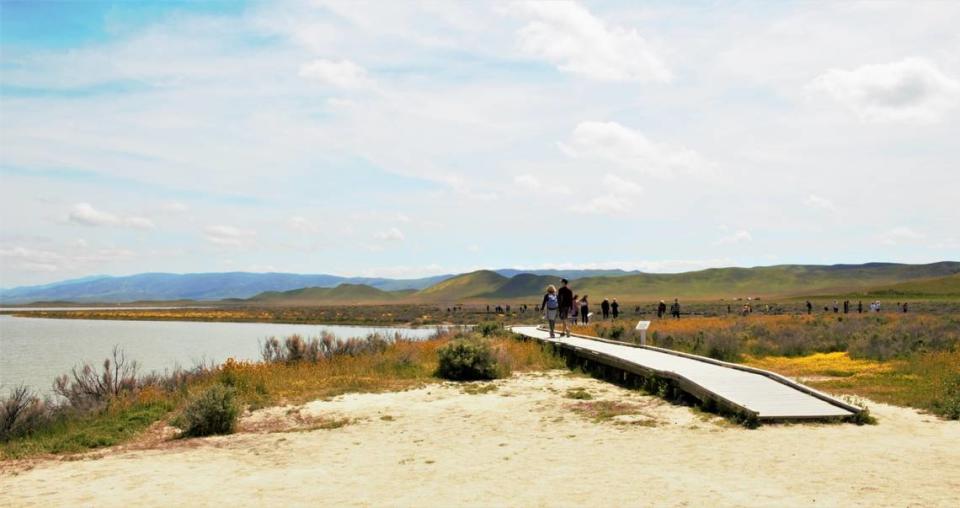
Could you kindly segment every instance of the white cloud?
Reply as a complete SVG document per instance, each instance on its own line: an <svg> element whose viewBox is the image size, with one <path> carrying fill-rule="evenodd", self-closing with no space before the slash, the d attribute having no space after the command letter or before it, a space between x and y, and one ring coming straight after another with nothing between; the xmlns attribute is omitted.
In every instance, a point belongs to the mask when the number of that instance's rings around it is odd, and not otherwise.
<svg viewBox="0 0 960 508"><path fill-rule="evenodd" d="M555 64L560 70L603 81L645 81L667 82L671 80L671 74L649 43L634 29L615 27L611 28L581 5L571 2L523 2L514 5L522 13L535 18L519 31L520 46L524 52Z"/></svg>
<svg viewBox="0 0 960 508"><path fill-rule="evenodd" d="M318 224L302 216L295 216L288 219L287 224L289 228L300 233L311 234L319 232L321 228Z"/></svg>
<svg viewBox="0 0 960 508"><path fill-rule="evenodd" d="M550 184L545 184L538 178L530 174L522 174L514 177L513 181L515 185L523 190L534 192L539 192L551 194L558 194L567 195L572 194L571 190L566 186Z"/></svg>
<svg viewBox="0 0 960 508"><path fill-rule="evenodd" d="M145 230L150 229L154 229L155 226L152 221L144 217L119 215L99 210L87 203L80 203L75 205L68 215L68 220L75 223L91 226L119 226Z"/></svg>
<svg viewBox="0 0 960 508"><path fill-rule="evenodd" d="M711 171L711 165L694 151L680 147L672 147L652 142L640 132L626 127L616 122L585 121L578 124L573 131L569 143L559 143L560 149L568 156L580 159L593 159L610 162L622 168L659 177L670 177L679 173L686 174L706 174Z"/></svg>
<svg viewBox="0 0 960 508"><path fill-rule="evenodd" d="M162 211L173 213L181 213L189 211L189 206L183 203L179 202L171 202L165 203L162 207Z"/></svg>
<svg viewBox="0 0 960 508"><path fill-rule="evenodd" d="M592 198L584 203L578 204L573 207L575 211L594 214L604 214L615 215L615 214L629 211L631 207L631 202L623 196L613 193L609 193Z"/></svg>
<svg viewBox="0 0 960 508"><path fill-rule="evenodd" d="M405 238L404 234L399 229L394 227L389 229L385 231L378 232L374 235L375 239L382 241L389 242L402 242Z"/></svg>
<svg viewBox="0 0 960 508"><path fill-rule="evenodd" d="M539 180L535 177L529 174L525 174L514 177L514 183L518 186L526 189L535 191L541 189L541 184Z"/></svg>
<svg viewBox="0 0 960 508"><path fill-rule="evenodd" d="M585 213L615 215L630 211L633 207L635 198L643 193L643 188L635 182L607 173L600 182L603 190L602 194L594 197L585 202L574 205L574 210Z"/></svg>
<svg viewBox="0 0 960 508"><path fill-rule="evenodd" d="M643 193L643 187L635 182L622 178L614 174L607 173L604 177L602 181L603 186L613 192L619 194L635 196Z"/></svg>
<svg viewBox="0 0 960 508"><path fill-rule="evenodd" d="M752 241L752 235L746 230L741 229L721 238L714 243L717 245L729 245L743 243Z"/></svg>
<svg viewBox="0 0 960 508"><path fill-rule="evenodd" d="M253 242L256 236L256 232L252 230L247 230L225 225L216 225L205 228L204 233L205 238L211 243L222 246L241 247L249 245Z"/></svg>
<svg viewBox="0 0 960 508"><path fill-rule="evenodd" d="M837 211L836 205L828 199L818 195L810 194L804 201L805 205L811 208L829 211Z"/></svg>
<svg viewBox="0 0 960 508"><path fill-rule="evenodd" d="M891 245L912 244L925 239L926 235L908 227L902 226L890 229L884 232L879 235L880 242L885 245Z"/></svg>
<svg viewBox="0 0 960 508"><path fill-rule="evenodd" d="M862 66L852 70L832 69L814 79L809 85L810 90L825 93L866 121L915 121L932 122L940 119L946 111L960 103L960 82L946 75L936 66L927 60L916 58L908 58L897 62Z"/></svg>
<svg viewBox="0 0 960 508"><path fill-rule="evenodd" d="M59 272L85 268L92 264L112 263L130 259L135 257L135 253L129 249L113 248L89 249L86 242L80 243L75 242L66 249L67 253L43 249L37 249L20 246L4 249L0 249L0 258L5 266L9 266L17 270L22 270L30 272Z"/></svg>
<svg viewBox="0 0 960 508"><path fill-rule="evenodd" d="M348 60L335 61L322 59L317 59L310 62L302 64L299 70L299 76L322 83L345 89L359 89L372 87L374 83L364 68Z"/></svg>

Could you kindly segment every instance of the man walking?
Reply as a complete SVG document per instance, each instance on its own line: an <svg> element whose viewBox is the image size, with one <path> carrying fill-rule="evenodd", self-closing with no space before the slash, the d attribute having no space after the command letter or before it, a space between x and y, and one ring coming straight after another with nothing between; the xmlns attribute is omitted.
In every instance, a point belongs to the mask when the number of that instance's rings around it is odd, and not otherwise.
<svg viewBox="0 0 960 508"><path fill-rule="evenodd" d="M679 319L680 317L680 305L677 298L676 300L676 297L671 307L671 314L675 319Z"/></svg>
<svg viewBox="0 0 960 508"><path fill-rule="evenodd" d="M658 304L657 309L657 315L658 319L661 319L666 312L667 308L665 303L662 299Z"/></svg>
<svg viewBox="0 0 960 508"><path fill-rule="evenodd" d="M610 309L610 305L609 300L605 298L602 302L601 304L602 318L605 320L609 318Z"/></svg>
<svg viewBox="0 0 960 508"><path fill-rule="evenodd" d="M615 321L618 318L619 314L619 304L615 298L614 298L611 304L611 306L612 316Z"/></svg>
<svg viewBox="0 0 960 508"><path fill-rule="evenodd" d="M559 307L559 315L558 317L562 324L564 334L568 337L570 336L570 332L568 322L568 317L572 309L575 304L572 291L568 286L569 281L564 278L561 281L561 288L559 289L557 294Z"/></svg>

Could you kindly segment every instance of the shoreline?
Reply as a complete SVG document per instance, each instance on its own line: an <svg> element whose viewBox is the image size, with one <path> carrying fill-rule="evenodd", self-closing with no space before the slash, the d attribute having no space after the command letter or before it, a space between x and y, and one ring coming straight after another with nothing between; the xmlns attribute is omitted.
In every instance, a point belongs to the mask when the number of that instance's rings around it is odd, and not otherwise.
<svg viewBox="0 0 960 508"><path fill-rule="evenodd" d="M168 440L160 429L138 442L81 456L37 459L0 470L0 504L14 506L89 504L113 506L136 504L249 504L424 505L564 505L602 502L606 504L789 506L813 504L899 506L907 505L948 506L960 489L960 449L942 444L960 441L960 425L909 409L872 403L879 425L825 424L766 425L751 431L712 415L590 378L559 371L520 374L490 383L432 383L406 391L344 395L295 406L271 407L243 415L240 433L220 437ZM604 405L626 409L610 418L591 409ZM572 389L591 393L591 400L569 398Z"/></svg>

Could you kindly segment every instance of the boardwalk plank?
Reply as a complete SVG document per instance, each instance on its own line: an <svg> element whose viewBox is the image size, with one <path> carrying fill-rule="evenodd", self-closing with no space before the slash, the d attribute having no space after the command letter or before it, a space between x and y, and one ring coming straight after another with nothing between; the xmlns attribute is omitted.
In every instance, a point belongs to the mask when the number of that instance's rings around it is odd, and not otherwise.
<svg viewBox="0 0 960 508"><path fill-rule="evenodd" d="M701 395L721 399L755 414L760 419L802 419L848 417L856 413L859 409L834 398L769 372L732 365L693 355L681 355L654 348L611 343L602 339L580 336L549 338L549 333L534 326L514 326L511 331L527 337L556 344L575 351L582 356L596 357L596 361L631 370L656 371L662 375L684 381L695 391L703 391Z"/></svg>

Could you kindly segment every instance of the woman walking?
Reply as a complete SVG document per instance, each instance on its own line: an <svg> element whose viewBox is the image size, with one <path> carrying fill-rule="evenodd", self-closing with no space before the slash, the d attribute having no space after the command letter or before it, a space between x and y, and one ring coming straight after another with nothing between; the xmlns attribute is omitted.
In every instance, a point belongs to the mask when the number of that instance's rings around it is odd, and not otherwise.
<svg viewBox="0 0 960 508"><path fill-rule="evenodd" d="M555 338L555 327L559 309L559 303L556 292L557 292L555 286L549 285L546 290L540 309L544 309L545 317L548 322L549 328L550 338Z"/></svg>
<svg viewBox="0 0 960 508"><path fill-rule="evenodd" d="M579 310L582 324L588 324L589 320L589 312L588 295L584 295L579 302L580 309Z"/></svg>

